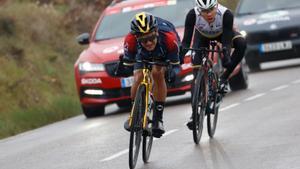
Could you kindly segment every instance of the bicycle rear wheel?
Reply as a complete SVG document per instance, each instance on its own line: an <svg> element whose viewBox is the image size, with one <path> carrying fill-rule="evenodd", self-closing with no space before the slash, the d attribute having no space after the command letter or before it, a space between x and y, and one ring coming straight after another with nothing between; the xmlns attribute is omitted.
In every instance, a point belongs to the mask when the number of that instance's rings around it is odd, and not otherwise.
<svg viewBox="0 0 300 169"><path fill-rule="evenodd" d="M129 167L130 169L134 169L136 165L138 157L140 146L142 138L143 131L142 122L143 115L145 111L145 87L144 85L140 85L137 91L133 108L133 116L130 135L129 152Z"/></svg>
<svg viewBox="0 0 300 169"><path fill-rule="evenodd" d="M152 98L150 98L151 100L148 101L148 105L147 120L147 127L145 131L144 129L143 138L143 159L144 163L147 163L149 159L152 147L153 139L152 130L153 110L152 112L153 104Z"/></svg>
<svg viewBox="0 0 300 169"><path fill-rule="evenodd" d="M207 124L208 134L211 138L214 136L217 124L219 107L220 97L221 97L219 93L217 92L218 90L218 79L215 73L210 73L209 78L209 93L208 102L209 104L207 110Z"/></svg>
<svg viewBox="0 0 300 169"><path fill-rule="evenodd" d="M203 128L203 124L205 113L206 102L205 99L206 95L206 91L204 73L203 71L199 72L198 73L195 80L192 101L192 108L193 114L192 112L193 126L193 139L195 143L195 144L199 144L199 142L201 138Z"/></svg>

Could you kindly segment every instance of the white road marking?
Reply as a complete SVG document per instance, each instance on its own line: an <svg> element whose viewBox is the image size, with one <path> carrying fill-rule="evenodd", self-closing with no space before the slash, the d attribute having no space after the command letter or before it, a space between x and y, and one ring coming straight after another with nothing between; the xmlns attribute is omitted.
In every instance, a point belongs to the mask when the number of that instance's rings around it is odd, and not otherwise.
<svg viewBox="0 0 300 169"><path fill-rule="evenodd" d="M170 130L165 133L162 137L162 138L166 137L166 136L178 131L180 129L172 129L174 130ZM154 141L158 139L160 138L154 138Z"/></svg>
<svg viewBox="0 0 300 169"><path fill-rule="evenodd" d="M300 83L300 79L293 81L292 84L299 84Z"/></svg>
<svg viewBox="0 0 300 169"><path fill-rule="evenodd" d="M257 94L246 99L243 101L250 101L256 99L265 95L267 93L259 93L261 94Z"/></svg>
<svg viewBox="0 0 300 169"><path fill-rule="evenodd" d="M166 132L163 136L164 137L178 131L180 129L172 129L174 130L170 130Z"/></svg>
<svg viewBox="0 0 300 169"><path fill-rule="evenodd" d="M93 122L89 124L85 125L87 126L81 127L85 130L89 130L93 128L96 128L104 124L102 123L101 123L94 121L96 122Z"/></svg>
<svg viewBox="0 0 300 169"><path fill-rule="evenodd" d="M125 150L119 152L111 156L101 160L101 162L109 161L114 159L118 157L124 155L122 154L127 154L129 151L129 149L125 149Z"/></svg>
<svg viewBox="0 0 300 169"><path fill-rule="evenodd" d="M121 156L128 153L129 151L129 149L124 149L126 150L123 150L113 155L108 157L101 160L101 162L104 162L112 160ZM170 130L165 133L162 137L162 138L166 137L166 136L178 131L180 129L172 129L174 130ZM154 141L158 139L159 138L154 138Z"/></svg>
<svg viewBox="0 0 300 169"><path fill-rule="evenodd" d="M286 88L290 86L288 85L284 85L277 87L270 90L271 91L278 91Z"/></svg>
<svg viewBox="0 0 300 169"><path fill-rule="evenodd" d="M123 155L128 153L129 151L129 149L125 149L109 157L102 159L101 162L109 161L119 157ZM265 93L260 93L245 99L244 101L251 101L263 96L267 94ZM225 111L229 109L233 108L240 105L240 103L235 103L220 109L220 111ZM284 85L271 89L271 91L278 91L283 89L289 87L289 85ZM178 131L180 129L174 129L166 132L162 137L162 138L167 136L173 133ZM292 82L290 83L294 84L298 84L300 83L300 79L299 79ZM154 141L158 140L158 138L154 138ZM94 127L92 124L90 127Z"/></svg>
<svg viewBox="0 0 300 169"><path fill-rule="evenodd" d="M239 103L236 103L232 104L226 107L220 109L220 111L224 111L230 109L239 105L241 104Z"/></svg>

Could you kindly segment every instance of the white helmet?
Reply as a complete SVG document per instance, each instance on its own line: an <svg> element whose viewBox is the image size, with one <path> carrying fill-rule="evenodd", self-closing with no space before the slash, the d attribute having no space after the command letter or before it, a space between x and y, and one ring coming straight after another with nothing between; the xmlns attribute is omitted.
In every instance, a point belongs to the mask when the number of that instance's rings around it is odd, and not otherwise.
<svg viewBox="0 0 300 169"><path fill-rule="evenodd" d="M213 7L218 4L217 0L195 0L196 2L196 6L200 9L205 9L203 10L209 9Z"/></svg>

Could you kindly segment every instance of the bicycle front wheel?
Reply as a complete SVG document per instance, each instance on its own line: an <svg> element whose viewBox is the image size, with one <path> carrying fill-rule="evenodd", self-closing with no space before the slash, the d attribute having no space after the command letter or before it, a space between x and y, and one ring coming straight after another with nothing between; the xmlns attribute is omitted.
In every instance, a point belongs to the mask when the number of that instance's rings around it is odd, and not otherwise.
<svg viewBox="0 0 300 169"><path fill-rule="evenodd" d="M192 108L193 114L192 112L193 126L193 139L195 143L195 144L199 144L199 140L200 141L203 129L203 123L205 114L206 102L206 85L205 81L204 72L203 71L199 71L197 75L194 84L195 85L194 87L192 101Z"/></svg>
<svg viewBox="0 0 300 169"><path fill-rule="evenodd" d="M149 159L152 147L153 139L152 131L153 117L153 99L150 95L150 99L152 100L148 100L147 120L147 124L143 134L143 159L144 163L147 163Z"/></svg>
<svg viewBox="0 0 300 169"><path fill-rule="evenodd" d="M134 169L136 165L139 153L140 146L142 138L143 130L143 125L142 127L143 121L143 115L145 111L145 87L144 85L140 85L137 91L133 108L133 116L130 135L129 152L129 167L130 169Z"/></svg>
<svg viewBox="0 0 300 169"><path fill-rule="evenodd" d="M211 73L209 76L209 93L208 102L209 104L207 108L207 124L208 134L211 138L214 136L217 124L219 107L220 97L221 97L219 93L217 92L218 90L218 79L215 73Z"/></svg>
<svg viewBox="0 0 300 169"><path fill-rule="evenodd" d="M144 132L143 139L143 159L144 163L147 163L149 160L150 154L152 149L153 137L152 132L150 131L146 131L148 132ZM151 125L153 124L149 124L147 125ZM153 127L149 127L149 129L151 128Z"/></svg>

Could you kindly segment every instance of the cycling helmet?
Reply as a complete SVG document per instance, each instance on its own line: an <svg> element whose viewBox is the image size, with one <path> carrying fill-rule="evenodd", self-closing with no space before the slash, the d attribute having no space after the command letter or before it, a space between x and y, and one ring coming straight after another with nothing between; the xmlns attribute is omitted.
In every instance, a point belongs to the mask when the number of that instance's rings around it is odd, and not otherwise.
<svg viewBox="0 0 300 169"><path fill-rule="evenodd" d="M215 6L216 4L217 6L218 1L216 0L195 0L196 2L196 6L201 10L206 10L211 8Z"/></svg>
<svg viewBox="0 0 300 169"><path fill-rule="evenodd" d="M156 28L158 27L157 21L153 15L149 13L143 12L142 12L135 15L131 22L131 33L136 34L144 34L148 33L152 31Z"/></svg>

